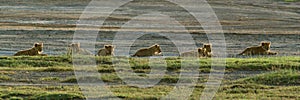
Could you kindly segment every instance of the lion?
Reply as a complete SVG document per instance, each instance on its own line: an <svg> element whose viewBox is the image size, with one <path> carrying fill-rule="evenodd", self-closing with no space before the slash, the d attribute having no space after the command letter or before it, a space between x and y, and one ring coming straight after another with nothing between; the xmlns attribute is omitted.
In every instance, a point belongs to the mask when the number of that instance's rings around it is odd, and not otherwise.
<svg viewBox="0 0 300 100"><path fill-rule="evenodd" d="M270 51L270 48L271 42L261 42L261 45L259 46L249 47L245 49L242 53L241 53L237 55L276 55L279 53Z"/></svg>
<svg viewBox="0 0 300 100"><path fill-rule="evenodd" d="M205 55L209 55L207 53L207 50L204 48L198 48L198 52L196 53L198 53L198 57L208 57Z"/></svg>
<svg viewBox="0 0 300 100"><path fill-rule="evenodd" d="M84 55L91 55L93 54L89 51L82 48L80 48L80 43L73 43L68 46L68 50L67 55L77 54Z"/></svg>
<svg viewBox="0 0 300 100"><path fill-rule="evenodd" d="M99 51L97 53L98 56L114 56L113 52L114 50L114 46L112 45L105 45L104 48L99 49Z"/></svg>
<svg viewBox="0 0 300 100"><path fill-rule="evenodd" d="M199 56L199 52L198 54L197 50L194 50L190 51L184 52L180 54L180 57L198 57ZM199 47L199 49L200 49L200 48Z"/></svg>
<svg viewBox="0 0 300 100"><path fill-rule="evenodd" d="M47 56L47 54L42 54L43 50L43 43L34 43L34 46L32 48L25 50L19 51L15 54L13 55L16 56L23 56L21 55L30 56Z"/></svg>
<svg viewBox="0 0 300 100"><path fill-rule="evenodd" d="M204 48L198 49L199 56L208 57L212 57L212 50L211 52L212 45L210 44L204 44L203 47Z"/></svg>
<svg viewBox="0 0 300 100"><path fill-rule="evenodd" d="M212 56L211 51L211 45L209 44L204 44L202 48L198 48L197 50L194 50L186 52L180 54L181 57L211 57Z"/></svg>
<svg viewBox="0 0 300 100"><path fill-rule="evenodd" d="M156 45L153 45L147 48L143 48L138 50L137 51L134 55L131 56L133 57L137 56L138 57L145 57L149 56L160 55L161 53L161 49L159 45L158 44L154 44Z"/></svg>

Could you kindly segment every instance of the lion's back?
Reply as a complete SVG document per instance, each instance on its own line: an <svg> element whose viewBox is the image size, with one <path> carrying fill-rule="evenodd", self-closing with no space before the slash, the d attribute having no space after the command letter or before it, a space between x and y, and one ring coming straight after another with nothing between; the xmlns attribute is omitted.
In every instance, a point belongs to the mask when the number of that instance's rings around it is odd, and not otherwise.
<svg viewBox="0 0 300 100"><path fill-rule="evenodd" d="M23 55L34 56L39 54L39 52L35 49L33 48L31 49L19 51L15 54L13 55L15 56L19 56Z"/></svg>

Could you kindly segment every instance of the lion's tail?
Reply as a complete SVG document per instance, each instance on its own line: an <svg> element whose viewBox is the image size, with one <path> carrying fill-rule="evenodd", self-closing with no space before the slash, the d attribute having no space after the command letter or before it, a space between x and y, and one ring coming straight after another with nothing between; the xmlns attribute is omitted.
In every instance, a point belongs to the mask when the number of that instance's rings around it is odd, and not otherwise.
<svg viewBox="0 0 300 100"><path fill-rule="evenodd" d="M21 54L17 53L12 56L19 56Z"/></svg>
<svg viewBox="0 0 300 100"><path fill-rule="evenodd" d="M238 56L245 55L243 54L247 51L244 51L238 54L237 53Z"/></svg>
<svg viewBox="0 0 300 100"><path fill-rule="evenodd" d="M132 57L136 57L138 55L135 54L133 55L130 56Z"/></svg>
<svg viewBox="0 0 300 100"><path fill-rule="evenodd" d="M246 53L248 50L249 52L249 48L246 49L242 52L237 55L242 55Z"/></svg>
<svg viewBox="0 0 300 100"><path fill-rule="evenodd" d="M236 55L238 56L242 56L245 52L245 49L244 51Z"/></svg>
<svg viewBox="0 0 300 100"><path fill-rule="evenodd" d="M238 56L245 54L243 52L236 55L240 55Z"/></svg>

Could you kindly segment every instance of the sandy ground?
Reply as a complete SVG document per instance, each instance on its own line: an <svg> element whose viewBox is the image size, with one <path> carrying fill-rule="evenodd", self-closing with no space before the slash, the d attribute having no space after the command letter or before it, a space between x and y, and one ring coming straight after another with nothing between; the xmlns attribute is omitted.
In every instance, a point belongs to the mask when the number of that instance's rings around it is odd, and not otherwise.
<svg viewBox="0 0 300 100"><path fill-rule="evenodd" d="M256 46L262 41L272 41L271 50L278 52L280 56L287 55L294 55L299 56L300 41L300 2L294 2L290 3L271 0L211 0L208 1L218 17L224 31L227 48L227 52L230 57L239 53L248 46ZM65 54L67 45L72 42L77 22L86 6L90 0L63 0L65 1L53 0L49 1L43 0L29 0L25 2L21 0L2 0L0 4L1 15L0 16L0 55L12 55L19 50L30 48L34 42L44 42L44 53L52 55L56 55ZM157 29L145 28L148 24L166 26L175 24L162 19L143 16L135 19L139 24L124 24L128 26L133 25L129 28L122 28L122 30L118 30L119 27L132 18L132 17L152 9L159 11L163 14L172 15L182 25L190 31L197 46L201 47L203 43L208 43L208 39L204 31L196 21L175 5L167 5L166 2L152 0L141 2L134 2L118 9L105 21L103 29L93 25L80 25L85 27L76 28L79 30L85 30L88 36L88 30L100 30L97 39L94 43L96 49L102 48L104 44L112 44L116 31L138 33L144 32L148 34L139 38L132 46L130 53L131 55L137 48L145 47L157 43L161 45L165 56L171 56L178 55L177 47L168 39L158 34L166 32L173 33L185 33L179 30L173 30L170 28L161 28ZM101 12L92 17L80 17L91 22L105 19L104 14L108 12ZM105 7L98 7L104 10Z"/></svg>

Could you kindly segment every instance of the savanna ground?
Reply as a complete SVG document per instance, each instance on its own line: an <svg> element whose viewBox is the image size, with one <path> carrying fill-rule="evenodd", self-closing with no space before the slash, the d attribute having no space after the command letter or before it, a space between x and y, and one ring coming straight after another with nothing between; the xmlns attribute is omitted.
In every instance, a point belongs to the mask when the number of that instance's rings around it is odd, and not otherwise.
<svg viewBox="0 0 300 100"><path fill-rule="evenodd" d="M246 58L226 58L227 63L223 81L214 98L217 99L299 99L300 81L299 79L300 75L299 69L300 57L288 57L268 57ZM15 98L24 99L67 99L65 98L81 99L85 98L80 90L75 76L72 62L70 57L66 56L50 56L48 57L1 57L1 65L0 79L1 83L0 92L0 97L3 99ZM116 64L111 61L112 57L90 57L86 56L85 59L91 58L95 60L97 64L97 72L102 73L97 76L77 77L80 79L88 80L88 82L93 82L99 80L103 81L116 97L130 99L158 99L165 96L171 91L172 91L179 78L179 72L189 72L181 69L181 58L175 57L164 58L168 66L160 66L167 70L159 83L152 87L144 88L140 88L132 86L128 86L116 73ZM210 71L214 72L214 69L211 70L211 64L212 59L203 58L194 63L190 64L190 66L198 66L199 75L191 79L196 79L197 83L191 96L190 99L195 99L200 98L202 92L205 87ZM140 76L148 79L147 76L151 68L159 66L159 65L149 66L147 58L132 58L122 57L120 61L124 63L129 59L132 70ZM92 98L102 99L110 96L100 95ZM77 69L76 72L85 71L85 69ZM153 77L148 80L156 80ZM189 77L182 77L185 78L190 79Z"/></svg>
<svg viewBox="0 0 300 100"><path fill-rule="evenodd" d="M300 99L300 74L299 70L300 64L299 42L300 5L298 0L207 0L212 7L218 17L224 31L228 57L226 62L224 78L220 87L214 98L215 99L291 99L297 100ZM84 9L88 4L90 0L30 0L26 1L20 0L2 0L0 3L0 56L0 99L85 99L77 83L74 70L71 56L65 56L67 45L72 42L77 22ZM155 86L146 88L140 88L128 85L118 77L115 71L115 66L110 57L106 57L102 58L96 57L97 70L102 76L86 77L80 77L77 79L103 80L107 85L107 87L116 97L128 99L158 99L168 94L175 86L179 78L179 72L189 72L185 70L181 70L181 58L176 57L178 53L177 47L173 44L171 40L159 34L171 30L166 28L165 30L158 29L156 30L139 29L136 25L157 25L156 22L160 25L167 25L172 23L165 23L159 19L148 20L149 16L142 16L135 19L135 23L126 24L129 28L123 27L123 32L139 33L145 31L146 34L135 41L130 50L130 54L134 53L138 48L150 46L156 43L160 44L163 52L167 66L155 65L157 67L164 67L167 71L162 80ZM177 17L178 22L188 28L198 48L209 41L202 28L197 28L198 24L192 18L188 16L175 6L164 6L165 2L158 0L145 0L144 2L140 1L134 2L126 7L122 7L107 20L99 32L97 38L93 43L96 49L102 48L104 44L111 44L116 34L117 28L122 23L137 13L155 9L165 14L184 15ZM212 59L208 58L203 58L189 66L199 66L199 76L191 78L198 80L194 90L189 99L199 99L204 88L210 72L215 70L210 68ZM246 47L258 45L261 41L272 41L271 50L280 53L276 56L241 57L235 55L240 52ZM49 54L49 57L11 57L17 50L31 48L34 42L44 42L44 53ZM118 59L125 60L130 59L131 69L142 77L147 77L152 67L148 63L147 58L132 58L122 57ZM100 11L99 16L83 18L92 21L102 20L105 17L101 14L108 13ZM95 30L99 28L92 26L80 28L77 30ZM108 95L103 95L92 97L99 99L108 98ZM172 31L166 33L183 33L179 31ZM82 45L91 44L91 43L82 43ZM91 47L86 49L93 50ZM94 57L85 57L90 58L94 59Z"/></svg>

